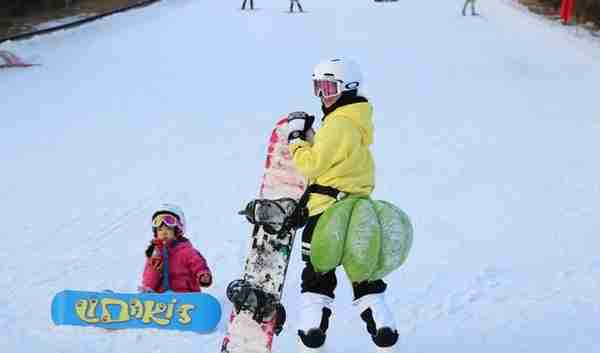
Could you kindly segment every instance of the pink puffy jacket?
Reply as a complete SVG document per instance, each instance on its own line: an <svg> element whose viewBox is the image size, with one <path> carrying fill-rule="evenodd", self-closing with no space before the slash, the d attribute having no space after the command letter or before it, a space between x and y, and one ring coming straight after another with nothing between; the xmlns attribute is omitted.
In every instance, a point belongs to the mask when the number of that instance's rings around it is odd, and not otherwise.
<svg viewBox="0 0 600 353"><path fill-rule="evenodd" d="M179 238L167 246L168 254L168 272L170 290L177 292L201 292L199 281L200 276L207 274L210 276L210 282L212 282L212 275L207 263L203 256L194 248L189 240L185 238ZM163 277L162 271L155 268L152 264L153 257L147 259L144 270L142 287L144 291L164 292L165 290L162 285ZM162 248L156 247L158 254L162 253ZM210 283L204 285L207 287Z"/></svg>

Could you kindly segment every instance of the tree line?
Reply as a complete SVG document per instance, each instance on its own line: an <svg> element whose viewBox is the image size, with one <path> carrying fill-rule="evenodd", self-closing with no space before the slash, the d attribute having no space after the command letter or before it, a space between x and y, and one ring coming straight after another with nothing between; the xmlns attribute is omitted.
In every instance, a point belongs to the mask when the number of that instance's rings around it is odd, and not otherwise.
<svg viewBox="0 0 600 353"><path fill-rule="evenodd" d="M2 0L0 3L0 15L9 16L23 16L35 11L65 8L77 0Z"/></svg>

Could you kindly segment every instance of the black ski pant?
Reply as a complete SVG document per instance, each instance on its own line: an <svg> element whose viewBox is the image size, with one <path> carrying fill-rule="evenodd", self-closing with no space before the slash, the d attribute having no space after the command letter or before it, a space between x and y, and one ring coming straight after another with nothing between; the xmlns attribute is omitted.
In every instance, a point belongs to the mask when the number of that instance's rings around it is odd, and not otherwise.
<svg viewBox="0 0 600 353"><path fill-rule="evenodd" d="M244 10L246 6L247 0L244 0L242 6L242 10ZM254 9L253 2L253 0L250 0L250 9Z"/></svg>
<svg viewBox="0 0 600 353"><path fill-rule="evenodd" d="M293 7L294 3L296 3L300 12L303 12L303 9L299 1L300 0L291 0L290 3L290 12L293 12Z"/></svg>
<svg viewBox="0 0 600 353"><path fill-rule="evenodd" d="M310 244L315 227L319 218L323 214L320 214L310 217L302 233L302 259L305 263L301 278L301 293L310 292L325 295L333 299L335 289L337 285L337 281L336 274L334 269L326 273L317 273L310 262ZM387 285L382 279L374 281L368 281L352 283L353 292L355 300L369 294L385 293Z"/></svg>

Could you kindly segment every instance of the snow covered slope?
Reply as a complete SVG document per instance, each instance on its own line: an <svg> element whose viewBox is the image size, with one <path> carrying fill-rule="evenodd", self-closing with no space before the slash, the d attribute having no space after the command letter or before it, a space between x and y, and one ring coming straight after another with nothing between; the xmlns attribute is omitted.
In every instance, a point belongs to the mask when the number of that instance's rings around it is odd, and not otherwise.
<svg viewBox="0 0 600 353"><path fill-rule="evenodd" d="M51 325L49 310L52 295L65 288L134 291L140 281L146 245L151 236L149 218L154 207L163 201L180 203L186 211L191 238L213 267L217 281L209 291L223 301L226 284L240 273L251 227L235 212L257 194L269 131L278 117L295 109L319 113L319 103L311 94L310 70L321 58L348 55L360 63L367 79L365 92L375 105L377 181L375 197L395 202L414 219L416 243L403 269L388 277L390 301L401 332L401 352L488 353L591 353L600 351L600 341L593 336L600 330L600 165L600 113L597 88L600 81L600 45L530 15L505 0L480 1L482 18L460 17L461 1L400 1L395 3L302 0L307 14L286 14L287 1L257 1L258 11L240 12L238 1L169 0L70 30L0 47L26 58L36 58L43 66L0 71L0 212L4 221L0 230L0 343L6 353L176 352L217 353L226 323L214 335L148 331L113 332ZM340 269L335 311L329 335L330 353L370 352L371 343L356 312L350 310L351 290ZM276 352L295 352L300 262L297 248L285 293L289 324L275 344Z"/></svg>

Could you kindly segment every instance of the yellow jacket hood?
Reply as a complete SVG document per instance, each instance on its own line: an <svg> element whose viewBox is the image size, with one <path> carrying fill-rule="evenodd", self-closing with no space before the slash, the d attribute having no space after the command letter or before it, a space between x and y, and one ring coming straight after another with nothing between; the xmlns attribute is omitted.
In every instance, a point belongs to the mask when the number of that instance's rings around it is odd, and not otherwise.
<svg viewBox="0 0 600 353"><path fill-rule="evenodd" d="M374 130L373 119L373 109L370 103L366 102L361 102L340 107L335 111L336 115L344 116L351 120L359 128L361 135L361 143L366 146L373 144L373 134Z"/></svg>

